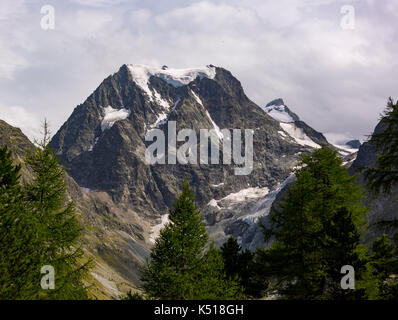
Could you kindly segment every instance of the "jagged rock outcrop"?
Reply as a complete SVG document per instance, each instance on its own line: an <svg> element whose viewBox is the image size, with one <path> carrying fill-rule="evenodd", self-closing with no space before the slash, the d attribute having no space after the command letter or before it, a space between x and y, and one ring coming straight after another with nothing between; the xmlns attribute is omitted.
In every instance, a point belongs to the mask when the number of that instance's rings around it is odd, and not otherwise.
<svg viewBox="0 0 398 320"><path fill-rule="evenodd" d="M298 115L291 111L288 106L285 105L283 99L279 98L268 103L263 109L264 111L280 123L280 126L283 131L279 133L289 136L289 137L294 139L297 143L308 146L313 147L328 146L334 148L327 140L323 134L313 129L300 119Z"/></svg>
<svg viewBox="0 0 398 320"><path fill-rule="evenodd" d="M369 191L365 200L365 204L370 210L368 218L370 230L366 237L369 241L373 240L384 233L391 235L397 230L397 223L390 223L393 221L398 219L398 186L394 186L389 194L373 194ZM377 159L377 153L369 141L365 141L360 147L356 157L349 169L350 175L358 174L358 182L366 188L364 178L360 171L361 168L372 167ZM374 130L375 133L380 133L385 129L385 125L381 120L377 125Z"/></svg>
<svg viewBox="0 0 398 320"><path fill-rule="evenodd" d="M359 149L361 145L361 142L359 140L355 139L356 140L349 140L349 141L345 143L348 147L355 149Z"/></svg>
<svg viewBox="0 0 398 320"><path fill-rule="evenodd" d="M219 197L251 186L262 187L273 185L284 179L290 171L291 165L297 158L296 154L307 147L292 143L280 136L278 123L247 98L239 82L227 71L221 68L214 68L214 78L198 77L186 84L174 86L171 81L167 82L158 76L149 76L148 83L141 86L129 66L123 65L118 72L106 79L84 103L76 108L70 117L53 138L51 145L72 177L83 187L94 190L107 192L115 202L129 207L133 207L143 215L164 214L174 199L184 176L189 177L197 196L197 200L202 206L214 197ZM167 116L164 120L177 122L177 131L183 128L201 129L224 128L245 128L255 130L254 139L254 169L251 175L243 176L235 176L230 165L158 165L148 166L145 162L145 149L148 144L144 138L148 129L155 124L168 134L166 122L157 121L163 115ZM102 125L106 117L106 109L109 106L115 110L127 110L128 116L104 130ZM210 186L224 182L222 186L215 188Z"/></svg>
<svg viewBox="0 0 398 320"><path fill-rule="evenodd" d="M210 65L204 68L179 70L167 68L156 68L134 65L123 65L119 71L105 79L84 103L76 107L72 114L52 139L51 145L69 173L84 190L91 194L106 194L119 210L136 216L142 230L140 234L147 248L153 243L154 233L179 191L182 179L187 176L195 192L198 204L202 209L211 230L212 220L217 221L220 229L212 235L220 244L230 233L242 238L244 246L251 247L255 245L251 240L246 244L247 228L241 228L240 234L230 223L223 210L209 204L240 192L268 190L272 193L288 178L301 153L318 146L317 142L301 143L300 137L294 137L295 132L304 130L323 143L314 130L299 121L291 136L281 128L281 124L246 96L240 83L229 71ZM168 138L168 121L176 121L178 131L184 128L194 129L198 134L200 129L213 129L219 133L221 129L254 129L254 142L253 171L247 175L234 175L234 164L223 164L220 152L220 164L171 165L167 164L148 165L145 160L145 151L149 144L144 137L151 128L160 128ZM129 230L125 235L137 240L137 235ZM236 210L243 212L245 208L237 209L231 213L237 218ZM218 144L222 152L222 136ZM242 198L243 202L250 199L251 195Z"/></svg>

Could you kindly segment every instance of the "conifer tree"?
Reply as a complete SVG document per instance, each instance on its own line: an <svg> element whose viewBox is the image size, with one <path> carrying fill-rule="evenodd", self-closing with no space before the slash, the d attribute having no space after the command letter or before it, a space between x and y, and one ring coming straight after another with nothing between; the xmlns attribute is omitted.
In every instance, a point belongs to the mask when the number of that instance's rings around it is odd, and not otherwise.
<svg viewBox="0 0 398 320"><path fill-rule="evenodd" d="M225 266L225 270L227 275L231 277L232 277L239 274L240 268L240 253L242 248L234 237L230 236L226 242L222 245L221 250Z"/></svg>
<svg viewBox="0 0 398 320"><path fill-rule="evenodd" d="M38 290L37 284L40 278L40 256L36 254L39 243L35 233L37 222L33 216L26 209L23 197L23 192L19 181L21 165L13 165L11 154L7 147L0 148L0 299L14 300L17 299L28 299L34 297Z"/></svg>
<svg viewBox="0 0 398 320"><path fill-rule="evenodd" d="M394 238L392 243L385 234L375 240L372 247L372 255L370 259L371 269L374 277L377 283L377 294L376 298L386 300L398 299L398 280L395 278L398 273L398 232Z"/></svg>
<svg viewBox="0 0 398 320"><path fill-rule="evenodd" d="M242 250L242 247L240 246L235 238L231 236L221 247L221 251L224 262L226 275L231 279L238 279L243 288L246 295L256 297L260 296L261 289L258 285L257 280L255 280L255 274L254 270L255 266L254 261L254 253L248 250Z"/></svg>
<svg viewBox="0 0 398 320"><path fill-rule="evenodd" d="M77 217L74 202L67 199L65 173L53 151L49 147L50 138L47 123L45 121L43 139L38 143L38 147L26 157L26 163L31 169L34 176L33 181L26 186L26 200L29 211L37 219L36 237L40 243L37 249L37 255L41 257L42 264L54 267L55 271L55 290L41 290L36 298L45 299L87 299L87 291L83 283L83 279L89 267L89 262L83 263L83 252L78 242L81 230Z"/></svg>
<svg viewBox="0 0 398 320"><path fill-rule="evenodd" d="M353 265L358 275L364 267L365 262L360 259L359 235L363 227L367 210L360 201L363 196L361 189L354 182L354 177L349 176L347 169L343 167L341 159L337 156L337 152L325 147L315 150L312 155L307 155L302 157L301 169L296 170L296 180L288 190L287 194L279 205L279 209L273 209L271 217L271 228L265 228L265 235L267 240L273 239L274 243L269 250L260 250L258 260L263 262L265 275L269 279L273 279L279 294L285 297L293 299L341 299L352 298L365 293L357 291L343 290L339 287L341 276L340 272L342 265Z"/></svg>
<svg viewBox="0 0 398 320"><path fill-rule="evenodd" d="M207 300L232 299L238 299L243 298L243 287L241 286L237 276L232 277L228 277L225 272L223 258L219 250L212 243L209 249L204 256L202 264L196 277L196 280L198 284L196 287L198 291L196 293L192 298L195 299Z"/></svg>
<svg viewBox="0 0 398 320"><path fill-rule="evenodd" d="M369 142L378 154L378 157L375 164L371 167L362 169L370 189L375 192L390 192L392 187L398 183L398 102L394 103L391 96L388 101L387 106L381 118L381 122L383 126L383 130L381 132L373 133L369 141Z"/></svg>
<svg viewBox="0 0 398 320"><path fill-rule="evenodd" d="M182 192L169 214L170 222L160 231L160 235L156 240L150 256L150 260L142 271L143 288L147 296L151 298L184 300L189 299L223 299L232 298L240 294L236 283L227 280L224 271L222 257L212 245L206 254L208 235L202 222L200 213L194 202L194 195L189 187L188 180L184 180Z"/></svg>

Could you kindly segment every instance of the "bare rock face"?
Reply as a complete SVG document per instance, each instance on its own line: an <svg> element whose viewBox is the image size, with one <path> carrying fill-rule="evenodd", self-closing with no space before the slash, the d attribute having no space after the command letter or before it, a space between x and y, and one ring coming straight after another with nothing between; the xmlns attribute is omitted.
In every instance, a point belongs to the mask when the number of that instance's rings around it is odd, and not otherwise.
<svg viewBox="0 0 398 320"><path fill-rule="evenodd" d="M398 214L397 210L398 204L398 186L392 187L391 194L380 194L376 195L369 193L368 194L365 200L365 204L370 210L368 218L370 230L366 237L367 240L371 241L384 233L391 235L397 231L396 222L394 226L391 222L398 219ZM362 144L359 149L355 160L349 168L350 175L359 174L358 183L365 185L364 177L359 173L359 169L374 166L375 162L377 159L377 153L370 142L367 141ZM379 133L385 131L385 125L381 120L375 128L374 132Z"/></svg>
<svg viewBox="0 0 398 320"><path fill-rule="evenodd" d="M105 79L93 93L82 104L78 106L52 139L51 146L75 183L71 183L75 198L87 222L86 237L88 252L100 260L100 265L95 274L96 279L104 284L104 292L110 295L123 290L121 283L127 283L131 288L139 284L138 266L144 262L160 228L167 220L168 209L179 194L183 178L187 177L196 195L196 200L203 213L207 229L219 246L230 235L237 237L244 248L254 249L264 243L257 222L268 215L272 202L288 179L301 154L328 143L324 137L301 121L289 109L290 115L296 117L294 124L283 125L247 97L239 81L228 70L210 65L203 68L188 69L156 68L137 65L123 65L119 71ZM236 164L223 164L222 152L223 136L218 136L219 153L219 164L148 164L145 160L145 151L152 142L144 140L146 135L151 129L157 128L164 132L166 141L172 133L167 130L169 121L175 121L177 133L182 129L194 129L199 143L199 129L213 129L218 133L223 129L253 129L253 170L247 175L235 175ZM242 133L242 155L244 155L244 137ZM107 276L106 270L114 276Z"/></svg>
<svg viewBox="0 0 398 320"><path fill-rule="evenodd" d="M166 212L179 190L183 177L187 176L191 182L196 193L198 202L203 205L215 196L222 196L249 186L270 186L284 179L290 171L292 162L298 158L295 154L303 150L302 146L288 142L278 134L279 127L277 122L246 97L240 84L228 71L220 68L214 68L215 75L213 79L197 77L187 84L176 86L158 76L150 76L147 85L148 93L138 84L128 66L123 65L117 73L107 78L84 103L76 108L70 117L53 138L51 145L72 177L83 187L108 193L115 202L137 209L141 215L158 215ZM184 128L194 129L199 135L199 129L213 129L215 123L220 129L254 129L254 171L248 176L235 176L231 165L147 165L145 161L145 150L148 144L145 140L145 134L164 113L164 122L159 122L157 127L163 130L167 136L167 121L177 121L177 131ZM128 117L114 122L107 130L100 129L107 116L105 110L108 106L117 110L128 110ZM214 189L210 186L225 183L222 187ZM278 155L286 155L282 160Z"/></svg>
<svg viewBox="0 0 398 320"><path fill-rule="evenodd" d="M356 140L351 140L347 142L346 143L347 146L354 149L359 149L361 145L361 142L360 141L355 139Z"/></svg>
<svg viewBox="0 0 398 320"><path fill-rule="evenodd" d="M0 147L8 146L6 147L12 151L13 162L22 164L21 173L22 179L27 181L31 177L31 173L24 163L24 159L27 152L30 152L34 150L34 146L32 142L23 134L21 130L10 125L4 121L0 119Z"/></svg>

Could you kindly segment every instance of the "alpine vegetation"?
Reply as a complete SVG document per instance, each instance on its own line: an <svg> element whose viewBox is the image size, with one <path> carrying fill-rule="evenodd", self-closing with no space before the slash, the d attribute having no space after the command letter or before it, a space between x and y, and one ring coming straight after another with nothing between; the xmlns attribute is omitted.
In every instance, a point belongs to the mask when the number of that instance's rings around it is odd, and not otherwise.
<svg viewBox="0 0 398 320"><path fill-rule="evenodd" d="M150 258L142 272L143 290L149 298L182 300L203 299L237 299L242 297L242 289L237 280L226 277L223 259L221 253L211 244L207 249L208 241L208 235L201 220L201 215L194 201L194 196L186 179L183 184L182 192L170 212L169 216L170 220L161 231L151 252Z"/></svg>
<svg viewBox="0 0 398 320"><path fill-rule="evenodd" d="M5 147L0 149L0 299L88 299L87 287L84 283L91 263L84 257L80 242L81 229L74 202L67 199L67 186L65 180L65 172L53 152L49 147L49 132L45 121L43 138L38 144L25 158L25 164L30 168L32 175L31 180L22 184L20 180L21 165L13 165L10 151ZM46 286L46 271L51 271L54 277L52 285Z"/></svg>

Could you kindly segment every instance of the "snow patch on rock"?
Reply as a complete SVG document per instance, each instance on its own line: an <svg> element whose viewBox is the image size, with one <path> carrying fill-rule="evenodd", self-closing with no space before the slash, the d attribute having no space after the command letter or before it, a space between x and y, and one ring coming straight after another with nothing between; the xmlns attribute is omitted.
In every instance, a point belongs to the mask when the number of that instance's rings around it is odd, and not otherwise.
<svg viewBox="0 0 398 320"><path fill-rule="evenodd" d="M213 199L212 200L211 199L207 205L213 207L218 208L216 209L221 209L218 205L217 200Z"/></svg>
<svg viewBox="0 0 398 320"><path fill-rule="evenodd" d="M198 77L201 79L204 78L214 79L216 72L215 67L211 66L201 67L197 68L179 69L159 67L155 67L137 64L137 65L127 65L134 82L151 98L152 94L148 84L151 76L157 77L161 79L167 83L175 87L180 87L188 84L193 81Z"/></svg>
<svg viewBox="0 0 398 320"><path fill-rule="evenodd" d="M224 183L220 183L218 184L214 184L210 185L213 187L217 187L216 188L224 185Z"/></svg>
<svg viewBox="0 0 398 320"><path fill-rule="evenodd" d="M251 188L243 189L235 193L232 193L228 195L220 200L218 201L226 200L232 202L242 202L251 199L259 198L263 197L269 193L269 188L267 187L262 188L258 187L249 187Z"/></svg>
<svg viewBox="0 0 398 320"><path fill-rule="evenodd" d="M350 148L349 146L343 145L345 146L334 144L333 145L340 150L337 151L343 156L345 156L358 152L359 149Z"/></svg>
<svg viewBox="0 0 398 320"><path fill-rule="evenodd" d="M222 140L224 136L223 135L223 134L218 126L211 117L208 111L206 109L206 114L212 124L217 136L220 140Z"/></svg>
<svg viewBox="0 0 398 320"><path fill-rule="evenodd" d="M109 106L105 108L104 109L105 114L101 124L101 130L104 131L111 128L116 121L124 120L125 119L129 117L131 112L130 110L124 108L120 109L115 109L110 106Z"/></svg>
<svg viewBox="0 0 398 320"><path fill-rule="evenodd" d="M287 111L285 105L275 106L277 105L272 105L270 106L264 107L263 110L269 115L276 120L280 122L288 123L293 122L295 121Z"/></svg>
<svg viewBox="0 0 398 320"><path fill-rule="evenodd" d="M169 218L169 214L164 214L166 215L162 215L160 223L152 227L151 230L149 237L149 241L152 243L155 243L155 241L159 236L160 235L160 231L166 224L170 222Z"/></svg>
<svg viewBox="0 0 398 320"><path fill-rule="evenodd" d="M296 142L297 143L304 146L308 146L314 148L321 148L321 146L312 140L304 133L303 129L298 127L293 123L282 123L281 121L280 125L283 130L293 138Z"/></svg>
<svg viewBox="0 0 398 320"><path fill-rule="evenodd" d="M286 138L287 136L285 132L283 131L278 131L278 132L282 137Z"/></svg>
<svg viewBox="0 0 398 320"><path fill-rule="evenodd" d="M93 145L90 146L88 150L90 152L94 151L93 150L93 149L97 143L99 139L99 137L96 137L94 140L94 141Z"/></svg>
<svg viewBox="0 0 398 320"><path fill-rule="evenodd" d="M191 92L193 95L196 101L202 106L203 106L203 104L201 100L197 94L192 90L191 91Z"/></svg>

